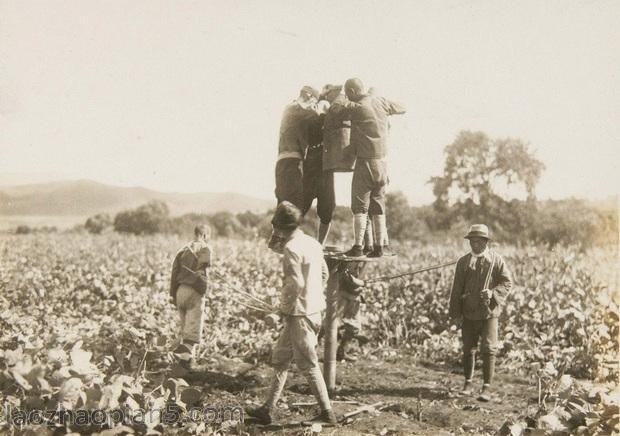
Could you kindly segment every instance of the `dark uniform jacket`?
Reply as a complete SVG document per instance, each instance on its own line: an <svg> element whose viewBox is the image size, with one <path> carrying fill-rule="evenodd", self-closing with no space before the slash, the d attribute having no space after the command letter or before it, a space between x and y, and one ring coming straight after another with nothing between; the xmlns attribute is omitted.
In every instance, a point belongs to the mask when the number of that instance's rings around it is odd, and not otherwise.
<svg viewBox="0 0 620 436"><path fill-rule="evenodd" d="M280 129L278 159L287 158L294 158L303 159L307 148L312 140L311 135L311 128L317 121L319 116L313 107L306 108L302 107L298 102L294 101L285 108L282 118Z"/></svg>
<svg viewBox="0 0 620 436"><path fill-rule="evenodd" d="M327 171L348 172L353 170L355 161L355 154L350 146L350 133L351 123L349 119L348 113L344 106L347 101L345 96L339 95L329 108L325 116L323 128L323 159L322 161L323 169Z"/></svg>
<svg viewBox="0 0 620 436"><path fill-rule="evenodd" d="M384 159L387 155L387 142L389 126L388 121L388 116L398 114L402 114L406 112L405 108L382 97L371 95L365 95L357 102L338 103L346 108L351 124L350 142L353 147L358 158L369 159Z"/></svg>
<svg viewBox="0 0 620 436"><path fill-rule="evenodd" d="M478 258L475 271L469 267L471 256L471 252L460 258L457 263L450 298L449 311L450 317L455 318L462 316L467 319L476 320L495 318L499 316L512 285L511 275L502 257L489 249L489 255ZM494 259L494 264L488 288L493 291L493 295L488 305L481 295L489 269Z"/></svg>
<svg viewBox="0 0 620 436"><path fill-rule="evenodd" d="M192 241L180 250L175 257L172 268L170 287L170 294L175 300L178 287L182 284L188 285L201 294L205 294L207 287L207 281L206 268L211 265L211 250L205 242L199 241Z"/></svg>

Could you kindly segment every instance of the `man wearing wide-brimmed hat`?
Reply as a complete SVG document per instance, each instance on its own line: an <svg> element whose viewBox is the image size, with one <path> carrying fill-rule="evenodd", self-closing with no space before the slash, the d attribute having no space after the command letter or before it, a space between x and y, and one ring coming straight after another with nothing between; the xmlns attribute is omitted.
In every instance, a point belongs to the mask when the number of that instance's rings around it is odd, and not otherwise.
<svg viewBox="0 0 620 436"><path fill-rule="evenodd" d="M483 364L483 385L479 400L491 401L491 385L494 374L498 335L498 319L512 284L511 275L502 257L488 248L490 237L488 226L481 224L473 224L465 237L469 241L471 252L460 258L457 263L450 297L449 312L451 319L462 319L463 362L465 382L462 394L471 395L477 345L479 341Z"/></svg>

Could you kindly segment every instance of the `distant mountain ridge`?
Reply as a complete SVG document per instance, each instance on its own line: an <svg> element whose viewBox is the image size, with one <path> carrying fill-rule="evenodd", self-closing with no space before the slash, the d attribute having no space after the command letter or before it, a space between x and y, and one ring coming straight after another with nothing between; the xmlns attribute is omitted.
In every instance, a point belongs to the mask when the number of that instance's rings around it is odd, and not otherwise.
<svg viewBox="0 0 620 436"><path fill-rule="evenodd" d="M209 214L221 211L236 213L248 210L259 213L266 211L275 204L269 201L235 193L173 193L161 192L140 187L123 187L108 185L88 180L74 180L9 186L0 186L0 215L11 216L15 215L28 216L89 216L98 213L116 213L121 210L133 208L152 200L160 200L167 203L173 216L192 212Z"/></svg>

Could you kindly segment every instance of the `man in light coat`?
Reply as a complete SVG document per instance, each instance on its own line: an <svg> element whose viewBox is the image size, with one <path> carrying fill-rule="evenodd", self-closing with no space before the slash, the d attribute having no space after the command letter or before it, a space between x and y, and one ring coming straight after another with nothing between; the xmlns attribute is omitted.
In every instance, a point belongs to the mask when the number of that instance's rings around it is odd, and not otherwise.
<svg viewBox="0 0 620 436"><path fill-rule="evenodd" d="M290 363L295 360L297 366L304 374L322 412L311 420L334 426L337 420L331 406L327 389L320 368L316 351L317 341L317 334L321 324L321 312L327 306L324 291L329 274L323 255L322 247L316 240L298 229L301 219L301 211L290 202L282 202L277 208L272 220L273 232L269 245L272 250L283 255L283 285L281 290L279 311L283 320L283 327L273 350L271 363L275 371L266 400L262 406L256 409L248 410L248 414L262 424L271 424L277 402L284 388Z"/></svg>

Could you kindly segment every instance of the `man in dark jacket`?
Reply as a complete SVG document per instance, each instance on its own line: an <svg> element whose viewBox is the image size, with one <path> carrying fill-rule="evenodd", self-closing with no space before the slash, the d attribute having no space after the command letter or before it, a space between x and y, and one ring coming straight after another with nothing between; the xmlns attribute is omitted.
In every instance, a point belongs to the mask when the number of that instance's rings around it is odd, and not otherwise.
<svg viewBox="0 0 620 436"><path fill-rule="evenodd" d="M196 345L200 343L202 338L203 317L205 298L204 298L207 288L207 268L211 266L212 258L212 251L208 244L211 231L208 225L197 225L194 231L195 239L184 246L176 255L172 266L170 288L170 293L173 304L177 307L179 314L179 327L180 345L175 349L175 353L184 365L188 366L193 358Z"/></svg>
<svg viewBox="0 0 620 436"><path fill-rule="evenodd" d="M309 86L304 86L301 90L298 98L286 106L281 121L277 161L275 171L275 193L278 204L284 201L288 201L303 210L302 162L306 154L307 149L310 144L310 129L313 123L316 123L318 116L316 105L319 95L318 91Z"/></svg>
<svg viewBox="0 0 620 436"><path fill-rule="evenodd" d="M469 240L471 252L459 259L457 263L450 297L449 314L452 319L462 320L463 362L465 381L462 393L470 396L475 364L476 349L479 340L483 363L483 386L481 394L478 399L482 401L491 401L491 385L494 374L498 335L498 318L502 310L512 285L511 275L502 257L486 247L490 238L487 226L482 224L476 224L471 226L465 238Z"/></svg>
<svg viewBox="0 0 620 436"><path fill-rule="evenodd" d="M323 162L325 147L323 143L323 128L330 102L322 99L317 105L318 117L310 121L308 134L309 144L303 164L303 206L301 210L303 217L309 211L315 198L317 202L317 213L319 220L317 239L322 246L325 241L331 224L335 203L334 176L333 171L324 171Z"/></svg>

